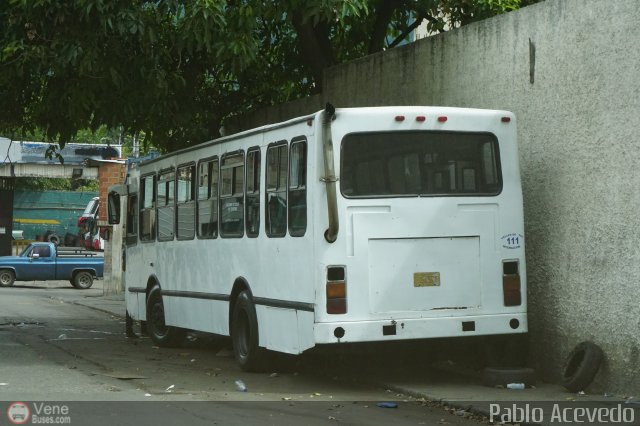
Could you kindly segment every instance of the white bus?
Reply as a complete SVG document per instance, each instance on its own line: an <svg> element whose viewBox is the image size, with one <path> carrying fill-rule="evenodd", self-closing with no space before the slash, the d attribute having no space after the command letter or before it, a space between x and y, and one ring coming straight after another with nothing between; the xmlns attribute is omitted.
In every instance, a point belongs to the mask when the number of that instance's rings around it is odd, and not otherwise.
<svg viewBox="0 0 640 426"><path fill-rule="evenodd" d="M187 329L231 336L237 361L244 370L258 369L266 349L297 355L317 345L345 342L395 341L409 339L526 333L527 327L523 210L514 114L502 111L414 106L334 109L329 104L326 110L278 124L269 125L191 147L142 163L132 172L126 186L111 188L109 222L118 223L122 214L125 224L126 252L124 270L127 310L131 320L145 321L150 336L157 345L178 345Z"/></svg>

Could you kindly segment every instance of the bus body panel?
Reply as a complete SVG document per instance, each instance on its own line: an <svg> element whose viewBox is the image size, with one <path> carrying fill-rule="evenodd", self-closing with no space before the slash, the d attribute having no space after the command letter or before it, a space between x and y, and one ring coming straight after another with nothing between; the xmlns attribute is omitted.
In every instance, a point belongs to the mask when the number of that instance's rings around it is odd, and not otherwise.
<svg viewBox="0 0 640 426"><path fill-rule="evenodd" d="M225 335L229 335L229 298L235 282L240 279L247 283L255 301L259 327L260 345L268 348L291 353L299 353L313 346L313 313L267 305L291 302L314 304L315 296L313 277L308 274L312 268L314 210L308 208L306 233L302 237L267 238L264 233L265 210L260 208L260 235L256 238L224 238L204 239L140 242L127 248L128 266L137 265L133 270L127 268L127 286L146 287L147 280L156 280L162 290L166 324L191 329ZM132 175L132 179L152 172L156 173L214 156L219 158L238 149L247 150L256 146L260 148L262 173L260 185L261 208L264 204L265 188L264 169L267 150L270 144L305 136L309 145L315 144L313 129L305 123L248 138L232 150L222 145L212 145L204 155L194 152L143 166ZM136 320L146 320L146 305L139 302L145 294L127 292L127 298L135 301L127 304L130 315ZM314 186L308 183L307 197L312 197ZM297 325L291 333L281 332L293 324ZM309 165L308 174L315 174L315 168ZM230 256L229 253L242 253L242 256ZM291 281L301 284L292 288Z"/></svg>
<svg viewBox="0 0 640 426"><path fill-rule="evenodd" d="M335 343L406 340L434 338L493 335L502 334L512 334L516 332L510 325L514 319L520 323L517 333L524 333L528 332L526 313L510 313L497 315L476 315L461 317L444 316L431 318L392 319L384 320L319 323L315 324L315 338L316 344L330 344ZM343 337L337 338L334 331L339 328L345 331ZM466 331L466 327L474 328Z"/></svg>

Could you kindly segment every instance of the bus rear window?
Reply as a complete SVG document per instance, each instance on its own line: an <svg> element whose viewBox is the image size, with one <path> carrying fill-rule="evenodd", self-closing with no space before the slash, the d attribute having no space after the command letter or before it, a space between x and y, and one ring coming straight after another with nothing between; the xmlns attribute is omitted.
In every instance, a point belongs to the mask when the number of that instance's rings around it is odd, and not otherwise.
<svg viewBox="0 0 640 426"><path fill-rule="evenodd" d="M419 132L385 132L383 133L355 133L346 135L342 142L340 184L342 194L346 197L386 197L455 195L459 196L496 195L502 190L502 181L497 140L495 136L489 133Z"/></svg>

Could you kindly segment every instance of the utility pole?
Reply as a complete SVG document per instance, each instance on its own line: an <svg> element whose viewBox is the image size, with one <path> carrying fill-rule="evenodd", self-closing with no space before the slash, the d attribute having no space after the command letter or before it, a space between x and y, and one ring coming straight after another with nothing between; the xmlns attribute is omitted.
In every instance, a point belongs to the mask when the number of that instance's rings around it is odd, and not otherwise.
<svg viewBox="0 0 640 426"><path fill-rule="evenodd" d="M138 158L139 156L139 141L137 131L133 136L133 156L134 158Z"/></svg>

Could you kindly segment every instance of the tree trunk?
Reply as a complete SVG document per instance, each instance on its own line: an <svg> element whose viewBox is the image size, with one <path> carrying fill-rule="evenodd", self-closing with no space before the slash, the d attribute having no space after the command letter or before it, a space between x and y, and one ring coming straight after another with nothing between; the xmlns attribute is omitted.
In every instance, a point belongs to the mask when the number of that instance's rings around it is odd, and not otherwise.
<svg viewBox="0 0 640 426"><path fill-rule="evenodd" d="M315 27L310 21L304 22L301 12L294 12L292 19L293 25L299 38L300 53L304 62L310 69L315 83L315 87L318 92L322 91L323 77L323 70L335 64L335 60L329 39L327 26L323 23L318 23Z"/></svg>
<svg viewBox="0 0 640 426"><path fill-rule="evenodd" d="M372 29L371 36L368 48L368 53L371 54L377 52L382 51L384 47L384 42L387 35L387 30L393 14L396 9L402 2L395 0L383 0L376 14L376 18Z"/></svg>

